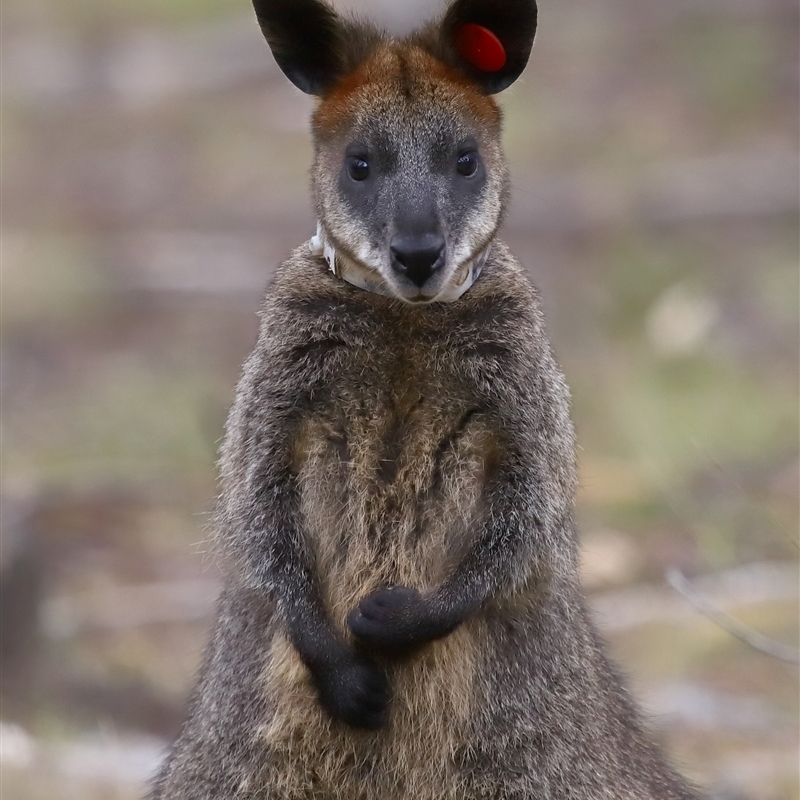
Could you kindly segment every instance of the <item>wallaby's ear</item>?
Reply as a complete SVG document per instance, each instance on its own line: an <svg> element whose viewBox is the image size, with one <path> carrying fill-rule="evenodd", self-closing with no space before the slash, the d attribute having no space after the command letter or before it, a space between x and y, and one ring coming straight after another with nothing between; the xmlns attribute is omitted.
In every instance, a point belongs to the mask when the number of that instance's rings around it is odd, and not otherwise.
<svg viewBox="0 0 800 800"><path fill-rule="evenodd" d="M537 20L537 8L535 0L454 0L445 15L440 31L445 51L457 67L479 83L486 92L492 94L503 90L513 83L523 71L527 63L535 35Z"/></svg>
<svg viewBox="0 0 800 800"><path fill-rule="evenodd" d="M340 19L330 6L320 0L253 0L257 20L279 66L292 83L307 94L322 95L344 72L343 46L343 26Z"/></svg>

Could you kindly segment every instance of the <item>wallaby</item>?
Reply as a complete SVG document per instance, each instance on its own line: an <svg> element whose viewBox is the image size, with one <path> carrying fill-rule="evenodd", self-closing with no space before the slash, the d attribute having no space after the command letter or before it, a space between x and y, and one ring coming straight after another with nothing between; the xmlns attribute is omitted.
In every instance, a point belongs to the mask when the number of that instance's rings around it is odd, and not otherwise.
<svg viewBox="0 0 800 800"><path fill-rule="evenodd" d="M604 653L580 592L573 508L576 474L568 389L550 350L537 291L497 235L510 190L500 139L501 114L492 95L511 85L527 64L538 18L534 0L454 0L440 20L401 40L359 23L347 22L320 0L254 0L257 18L280 68L298 88L319 98L314 115L313 199L319 222L317 234L279 266L263 306L259 341L244 367L221 455L221 492L215 522L228 573L216 626L191 703L190 715L152 791L156 800L242 798L265 800L611 800L686 799L696 796L662 759Z"/></svg>

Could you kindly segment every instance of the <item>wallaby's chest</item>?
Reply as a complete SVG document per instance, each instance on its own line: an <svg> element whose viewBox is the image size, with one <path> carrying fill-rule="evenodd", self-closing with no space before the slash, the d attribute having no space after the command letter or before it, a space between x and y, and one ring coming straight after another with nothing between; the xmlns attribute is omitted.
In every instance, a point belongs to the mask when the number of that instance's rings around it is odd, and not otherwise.
<svg viewBox="0 0 800 800"><path fill-rule="evenodd" d="M453 361L411 345L393 347L389 341L383 348L373 346L369 352L338 353L337 365L316 403L299 425L294 448L294 466L299 482L304 520L331 605L344 613L357 597L374 587L396 583L421 587L434 585L472 539L480 512L478 498L496 459L499 445L486 409L482 408Z"/></svg>

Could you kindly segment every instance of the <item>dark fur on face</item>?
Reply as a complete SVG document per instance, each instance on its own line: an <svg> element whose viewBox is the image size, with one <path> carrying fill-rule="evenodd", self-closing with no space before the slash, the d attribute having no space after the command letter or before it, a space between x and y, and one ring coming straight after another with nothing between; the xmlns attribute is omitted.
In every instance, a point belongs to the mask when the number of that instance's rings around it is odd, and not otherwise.
<svg viewBox="0 0 800 800"><path fill-rule="evenodd" d="M580 593L573 509L576 475L568 390L548 344L538 293L497 235L509 186L500 143L500 114L490 95L513 82L525 66L537 23L534 0L455 0L442 21L403 41L345 22L319 0L256 0L257 17L281 68L299 88L321 97L314 116L313 196L324 231L340 253L384 282L386 293L364 291L331 274L324 260L303 244L279 267L264 304L259 340L243 370L221 454L216 530L230 576L186 724L154 786L152 800L634 800L691 800L694 796L650 743L623 686L607 660ZM483 25L499 37L508 55L504 66L487 75L462 60L453 39L463 24ZM491 246L479 280L454 302L435 302L476 254Z"/></svg>

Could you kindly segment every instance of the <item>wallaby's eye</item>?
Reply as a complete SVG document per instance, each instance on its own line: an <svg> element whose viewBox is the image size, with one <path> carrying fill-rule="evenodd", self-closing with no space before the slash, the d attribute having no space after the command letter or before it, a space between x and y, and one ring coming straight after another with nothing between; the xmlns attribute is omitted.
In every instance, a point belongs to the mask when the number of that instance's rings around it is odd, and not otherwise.
<svg viewBox="0 0 800 800"><path fill-rule="evenodd" d="M367 161L360 157L350 156L347 161L347 168L349 176L356 181L364 181L369 175L369 165Z"/></svg>
<svg viewBox="0 0 800 800"><path fill-rule="evenodd" d="M476 173L478 166L478 160L477 155L473 152L468 152L459 156L457 163L457 172L464 177L470 177Z"/></svg>

